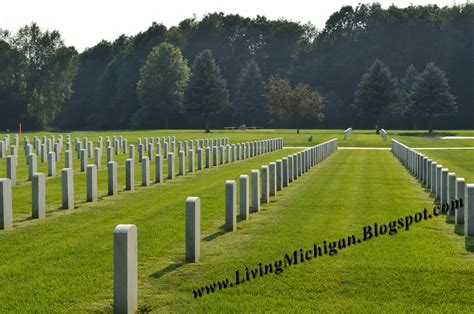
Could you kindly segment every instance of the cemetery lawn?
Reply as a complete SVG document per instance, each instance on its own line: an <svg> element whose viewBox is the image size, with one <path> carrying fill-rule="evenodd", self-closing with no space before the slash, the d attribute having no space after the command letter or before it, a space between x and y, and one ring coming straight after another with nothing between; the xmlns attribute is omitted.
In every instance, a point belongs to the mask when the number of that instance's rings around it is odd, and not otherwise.
<svg viewBox="0 0 474 314"><path fill-rule="evenodd" d="M465 178L465 183L474 183L474 150L424 150L420 149L418 151L441 164L451 172L455 172L458 178Z"/></svg>
<svg viewBox="0 0 474 314"><path fill-rule="evenodd" d="M263 207L261 213L251 213L249 221L239 222L236 233L223 233L225 180L233 179L298 150L287 149L182 177L146 188L137 187L135 192L123 192L95 203L84 203L74 210L51 210L46 219L39 221L16 221L14 229L0 232L0 249L2 260L0 266L0 312L111 312L113 296L113 268L112 231L118 223L134 223L138 229L139 311L171 312L312 311L399 312L403 311L474 312L474 260L472 252L466 251L463 237L454 233L454 226L445 223L443 216L412 225L410 231L400 231L395 235L384 235L342 250L333 256L324 256L284 269L280 275L270 274L241 285L195 299L192 290L226 278L233 282L236 269L243 275L246 267L255 268L260 263L272 263L299 248L310 249L313 243L321 245L323 240L333 241L353 234L362 237L362 226L389 222L432 206L433 201L421 186L389 151L339 150L291 184ZM184 236L185 200L187 196L199 196L201 200L201 261L194 264L184 264ZM261 133L227 132L232 144L245 140L284 136L286 146L307 146L306 135L303 140L284 130L280 133L270 131ZM358 145L388 147L379 136L361 133ZM201 133L169 132L183 139L202 138ZM322 141L332 138L335 133L316 131ZM459 162L460 171L473 163L468 158L468 163ZM22 193L24 202L31 202L26 189ZM119 186L123 186L123 177L119 172ZM447 155L447 163L458 164ZM147 134L138 132L132 136L143 137ZM212 137L228 136L212 133ZM464 146L455 139L456 146ZM23 200L14 200L14 206ZM137 176L142 172L136 167Z"/></svg>
<svg viewBox="0 0 474 314"><path fill-rule="evenodd" d="M335 138L339 138L339 146L360 147L390 147L390 140L393 138L411 147L474 147L474 139L441 139L436 136L428 136L427 131L386 130L388 131L387 141L384 141L380 135L376 135L374 130L361 130L355 129L348 139L344 140L344 130L326 129L301 129L300 134L296 134L296 130L290 129L264 129L260 130L247 130L243 131L237 130L211 130L211 133L205 133L201 130L158 130L136 131L125 131L121 130L115 131L66 132L62 133L40 132L28 132L22 133L30 138L32 144L34 135L40 138L44 135L48 136L53 135L57 136L61 134L65 135L70 134L72 139L79 137L81 138L86 136L91 140L96 141L99 136L105 137L108 136L121 135L128 139L128 144L136 144L137 138L169 136L176 136L176 141L184 140L208 138L229 137L231 143L235 143L281 137L284 141L285 147L293 147L312 146ZM474 137L474 130L444 130L439 132L443 136L465 136ZM0 175L6 165L0 164ZM313 135L313 141L309 143L308 138ZM0 133L1 139L7 133ZM23 152L23 145L20 150ZM103 155L105 158L105 148Z"/></svg>

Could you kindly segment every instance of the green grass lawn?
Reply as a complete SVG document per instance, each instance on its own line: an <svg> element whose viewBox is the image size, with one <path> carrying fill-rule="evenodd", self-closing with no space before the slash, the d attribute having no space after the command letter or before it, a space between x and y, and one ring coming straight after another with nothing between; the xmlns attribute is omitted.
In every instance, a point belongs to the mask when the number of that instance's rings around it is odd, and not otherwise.
<svg viewBox="0 0 474 314"><path fill-rule="evenodd" d="M435 136L427 136L425 131L388 130L388 138L385 142L380 135L376 135L374 130L361 130L355 129L352 134L348 139L344 140L344 130L324 129L318 129L314 130L304 129L300 130L300 134L296 134L296 131L291 129L265 129L263 130L247 130L243 131L237 130L213 130L207 134L200 130L158 130L136 131L113 131L54 133L46 132L22 133L31 139L35 136L67 134L70 134L72 139L86 136L91 140L96 140L99 136L103 136L105 141L105 136L121 135L128 139L128 142L136 144L136 138L170 136L176 136L176 140L183 140L207 138L229 137L232 143L279 137L283 137L285 146L310 146L327 141L333 138L338 138L340 146L384 147L390 147L390 139L393 138L406 144L411 147L453 147L464 146L474 147L474 139L470 139L442 140ZM457 131L448 130L441 133L456 136L474 136L474 131ZM309 136L313 136L313 143L308 141ZM4 134L0 133L2 140Z"/></svg>
<svg viewBox="0 0 474 314"><path fill-rule="evenodd" d="M85 203L85 175L76 173L76 199L81 202L75 210L57 210L60 198L59 178L47 180L49 216L43 220L28 220L31 203L31 184L23 182L14 189L15 229L0 232L0 287L0 312L111 312L113 296L113 230L118 223L134 223L138 229L139 306L141 311L170 312L261 312L265 311L376 312L474 312L474 255L465 249L464 238L454 232L453 225L446 224L444 217L438 217L413 226L411 230L383 236L340 251L334 257L324 256L286 269L279 275L269 275L195 300L192 290L228 277L232 282L236 270L245 271L245 267L257 267L259 262L270 263L299 248L309 248L312 244L335 240L353 234L360 236L363 225L389 222L432 205L434 201L389 151L371 151L339 150L281 192L259 213L252 213L249 221L239 222L236 233L223 233L225 215L224 182L238 177L300 149L286 149L200 172L131 192L123 191L114 197L103 197L98 203ZM216 132L206 135L200 131L118 132L133 142L139 137L149 136L176 135L178 140L228 136L233 143L255 139L283 137L287 146L308 146L307 136L314 133L317 143L339 136L339 146L361 146L388 147L389 143L369 131L356 131L345 143L337 130L304 131L298 136L291 130ZM199 196L201 200L201 262L194 264L184 264L184 234L185 201L187 196ZM472 158L447 154L460 151L426 151L427 154L468 178L472 173ZM431 147L435 142L415 136L396 135L404 144ZM99 194L104 195L106 191L106 170L99 174ZM119 187L124 185L124 156L119 156ZM437 140L437 145L462 146L458 140ZM115 134L111 132L87 133L90 138ZM138 186L141 170L137 163L136 182ZM2 177L5 164L1 162L0 173ZM474 146L467 141L464 146Z"/></svg>
<svg viewBox="0 0 474 314"><path fill-rule="evenodd" d="M456 173L457 177L464 177L467 184L468 183L474 183L474 150L425 150L419 149L418 151L425 155L434 160L439 164L441 164L452 172Z"/></svg>

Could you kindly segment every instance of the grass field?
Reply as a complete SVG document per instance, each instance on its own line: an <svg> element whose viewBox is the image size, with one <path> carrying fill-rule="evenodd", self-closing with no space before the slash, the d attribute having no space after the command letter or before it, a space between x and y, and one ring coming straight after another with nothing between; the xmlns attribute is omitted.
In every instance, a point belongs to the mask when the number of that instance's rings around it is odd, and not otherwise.
<svg viewBox="0 0 474 314"><path fill-rule="evenodd" d="M300 248L310 248L312 244L332 241L354 234L360 238L363 226L389 222L432 206L433 200L389 151L365 150L339 150L294 182L265 205L260 213L252 213L249 221L239 222L235 233L224 233L224 185L226 180L233 179L300 149L294 148L282 150L182 177L146 188L137 187L133 192L121 191L118 196L104 197L97 203L85 203L85 174L75 173L77 208L73 210L58 210L60 199L60 178L47 179L48 214L45 220L30 220L31 186L25 179L23 151L21 146L20 184L14 188L15 228L0 232L0 287L0 312L112 312L113 263L112 232L118 223L134 223L138 229L139 304L141 312L300 312L459 312L472 313L474 309L474 254L465 248L465 241L442 216L412 226L410 230L382 236L342 250L333 256L325 256L285 269L278 275L270 274L241 285L195 299L192 290L228 277L232 282L236 269L243 273L246 267L255 268L260 263L271 263ZM372 131L355 131L348 140L343 140L343 130L303 130L299 136L292 130L214 132L208 135L198 131L170 131L73 133L71 138L86 136L93 140L98 136L121 134L134 144L137 137L175 135L177 140L210 137L229 137L232 143L258 139L282 137L287 148L312 145L337 137L340 146L389 147L391 135L406 145L414 147L474 147L474 140L443 140L418 136L415 132L391 131L386 142ZM187 196L199 196L201 200L201 262L194 264L184 264L184 205ZM474 183L473 150L419 150ZM124 155L114 158L119 161L119 187L124 188ZM99 177L99 191L102 196L106 193L106 170L101 170ZM474 131L446 131L463 136L474 136ZM4 176L5 162L0 161L0 177ZM137 163L136 182L138 186L141 171ZM306 141L310 134L316 138L312 144Z"/></svg>
<svg viewBox="0 0 474 314"><path fill-rule="evenodd" d="M449 168L450 172L455 172L457 175L457 177L464 177L467 182L474 182L474 150L425 150L421 149L417 150L445 167Z"/></svg>
<svg viewBox="0 0 474 314"><path fill-rule="evenodd" d="M176 136L176 140L183 140L207 138L229 137L232 143L278 137L283 137L286 146L309 146L335 138L339 138L339 146L380 147L390 147L390 139L393 138L406 144L411 147L474 147L474 139L443 140L435 136L426 136L426 131L388 130L388 134L387 141L383 141L382 137L375 134L374 130L354 130L351 136L346 140L344 140L344 130L301 130L299 135L295 130L287 129L269 129L267 130L248 130L244 131L234 130L213 130L207 134L200 130L161 130L139 131L125 131L121 130L117 131L83 132L53 133L48 132L34 133L22 133L31 139L35 136L67 134L70 134L72 138L87 136L90 140L95 140L100 136L104 136L122 135L128 139L129 143L136 143L136 139L141 137ZM442 135L459 136L467 136L474 137L474 130L450 131L442 131ZM308 142L308 138L312 135L314 138L313 142ZM2 139L4 134L0 133Z"/></svg>

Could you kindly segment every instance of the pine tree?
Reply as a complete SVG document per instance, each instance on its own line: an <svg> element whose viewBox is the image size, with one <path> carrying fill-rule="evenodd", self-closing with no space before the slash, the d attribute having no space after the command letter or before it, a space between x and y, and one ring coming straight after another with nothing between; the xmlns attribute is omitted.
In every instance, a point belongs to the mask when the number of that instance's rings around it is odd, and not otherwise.
<svg viewBox="0 0 474 314"><path fill-rule="evenodd" d="M408 67L404 77L400 83L400 100L401 110L402 114L408 118L412 119L414 129L416 129L416 123L415 116L411 109L409 101L409 94L416 79L418 73L416 69L413 64L409 64L411 65Z"/></svg>
<svg viewBox="0 0 474 314"><path fill-rule="evenodd" d="M457 107L455 97L450 93L448 81L444 73L439 67L432 63L428 63L423 72L417 76L409 95L410 109L415 115L422 117L427 120L428 126L428 130L431 134L433 130L433 118L443 116L454 114L457 110Z"/></svg>
<svg viewBox="0 0 474 314"><path fill-rule="evenodd" d="M151 50L140 72L140 79L137 85L137 94L140 105L140 107L134 117L134 127L155 127L161 116L164 120L164 124L166 129L168 128L168 119L174 114L178 113L182 110L182 106L184 91L189 78L190 69L187 65L187 61L182 56L180 49L168 43L162 43Z"/></svg>
<svg viewBox="0 0 474 314"><path fill-rule="evenodd" d="M267 122L265 115L265 85L259 68L256 62L252 59L242 71L239 79L234 104L234 108L235 122L256 126L261 126Z"/></svg>
<svg viewBox="0 0 474 314"><path fill-rule="evenodd" d="M364 73L358 85L355 93L354 104L355 109L361 114L367 115L375 122L377 134L380 127L380 119L383 113L391 111L394 109L398 102L398 92L397 81L392 75L388 67L382 62L382 61L378 60L375 60L366 73Z"/></svg>
<svg viewBox="0 0 474 314"><path fill-rule="evenodd" d="M211 114L216 113L229 106L229 93L227 89L225 80L221 76L219 68L213 58L210 50L206 49L201 52L196 58L193 65L190 80L185 92L185 97L184 101L187 112L202 115L204 119L206 134L210 131L209 123Z"/></svg>

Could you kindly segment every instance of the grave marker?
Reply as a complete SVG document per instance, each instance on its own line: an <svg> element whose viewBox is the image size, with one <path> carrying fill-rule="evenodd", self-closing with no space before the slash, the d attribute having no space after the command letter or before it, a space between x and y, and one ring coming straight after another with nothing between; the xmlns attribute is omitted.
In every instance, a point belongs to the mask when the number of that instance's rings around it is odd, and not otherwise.
<svg viewBox="0 0 474 314"><path fill-rule="evenodd" d="M188 197L186 201L186 262L198 262L200 257L200 206L200 197Z"/></svg>
<svg viewBox="0 0 474 314"><path fill-rule="evenodd" d="M228 180L227 179L225 188L226 198L226 213L225 230L228 231L232 231L232 232L236 230L236 184L234 180Z"/></svg>
<svg viewBox="0 0 474 314"><path fill-rule="evenodd" d="M0 230L10 229L13 225L13 217L12 196L12 187L10 179L6 178L0 178Z"/></svg>
<svg viewBox="0 0 474 314"><path fill-rule="evenodd" d="M248 220L249 218L249 176L247 175L241 175L239 179L240 187L240 219L243 220Z"/></svg>
<svg viewBox="0 0 474 314"><path fill-rule="evenodd" d="M143 157L142 158L142 186L150 186L150 158L149 160L148 156L145 156Z"/></svg>
<svg viewBox="0 0 474 314"><path fill-rule="evenodd" d="M138 308L138 291L137 258L137 229L135 225L118 224L114 231L114 313L135 313Z"/></svg>
<svg viewBox="0 0 474 314"><path fill-rule="evenodd" d="M49 152L48 155L48 176L52 177L56 176L56 154L53 152Z"/></svg>
<svg viewBox="0 0 474 314"><path fill-rule="evenodd" d="M134 190L135 174L134 164L134 160L130 158L129 157L126 161L126 190Z"/></svg>
<svg viewBox="0 0 474 314"><path fill-rule="evenodd" d="M108 195L117 195L117 162L113 161L111 161L107 163L108 173Z"/></svg>
<svg viewBox="0 0 474 314"><path fill-rule="evenodd" d="M268 166L262 166L261 169L261 202L262 204L270 202L269 201L269 194L270 190L269 181L269 170Z"/></svg>
<svg viewBox="0 0 474 314"><path fill-rule="evenodd" d="M65 209L73 209L74 207L74 181L73 177L74 173L72 168L66 168L62 169L62 208Z"/></svg>
<svg viewBox="0 0 474 314"><path fill-rule="evenodd" d="M94 164L92 164L87 166L86 170L87 182L87 199L86 197L87 202L93 202L97 201L97 166Z"/></svg>

